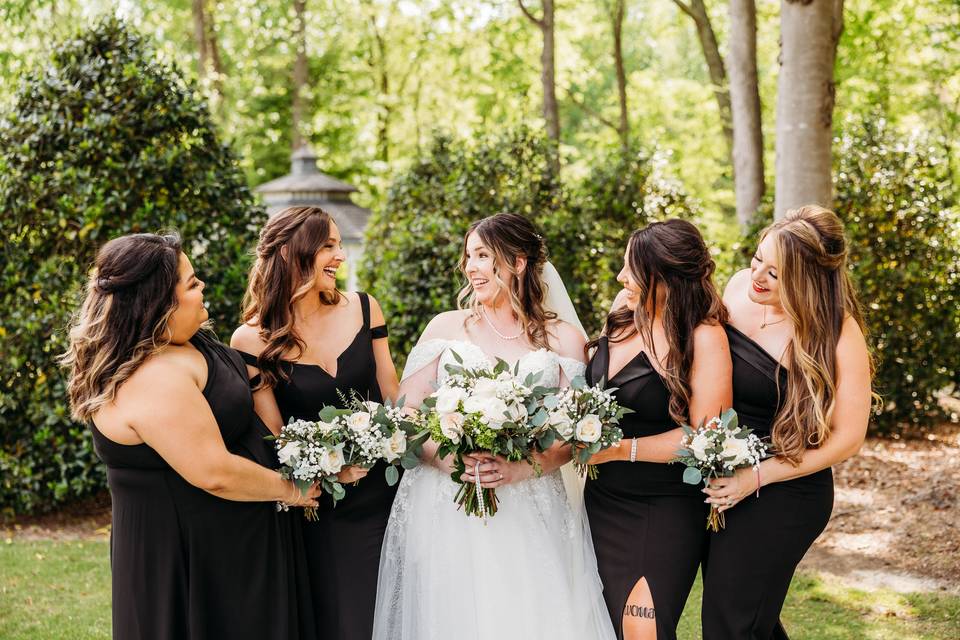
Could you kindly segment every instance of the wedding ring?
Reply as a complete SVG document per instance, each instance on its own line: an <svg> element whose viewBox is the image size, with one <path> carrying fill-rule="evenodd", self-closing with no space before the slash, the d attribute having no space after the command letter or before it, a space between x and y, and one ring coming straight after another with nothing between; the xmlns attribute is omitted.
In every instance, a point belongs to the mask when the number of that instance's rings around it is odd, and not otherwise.
<svg viewBox="0 0 960 640"><path fill-rule="evenodd" d="M502 481L504 476L503 476L502 472L498 472L499 478L497 479Z"/></svg>

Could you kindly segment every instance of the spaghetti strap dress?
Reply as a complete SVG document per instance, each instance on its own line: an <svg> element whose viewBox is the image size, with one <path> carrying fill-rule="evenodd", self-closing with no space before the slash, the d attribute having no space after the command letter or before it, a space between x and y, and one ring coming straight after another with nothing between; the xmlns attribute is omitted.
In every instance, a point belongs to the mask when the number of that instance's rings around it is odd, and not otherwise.
<svg viewBox="0 0 960 640"><path fill-rule="evenodd" d="M803 477L762 487L759 497L751 494L726 513L726 528L710 535L704 573L702 624L704 640L785 640L789 637L780 621L780 613L797 565L811 545L827 525L832 511L834 492L832 472L829 468ZM769 441L771 427L786 395L787 375L776 359L748 336L728 324L727 331L733 364L733 405L738 414L740 424L753 429L755 434Z"/></svg>
<svg viewBox="0 0 960 640"><path fill-rule="evenodd" d="M675 640L678 623L701 562L706 543L705 524L708 512L700 486L683 484L683 465L663 463L615 461L599 465L597 479L587 479L584 497L606 604L619 638L623 639L622 620L629 596L640 579L645 577L653 599L658 640ZM609 341L602 336L598 348L587 366L587 380L591 386L607 379L607 387L617 387L615 394L618 403L635 411L623 417L620 424L624 438L652 436L678 427L669 414L670 391L645 352L641 351L620 370L609 377ZM643 610L640 615L651 615Z"/></svg>

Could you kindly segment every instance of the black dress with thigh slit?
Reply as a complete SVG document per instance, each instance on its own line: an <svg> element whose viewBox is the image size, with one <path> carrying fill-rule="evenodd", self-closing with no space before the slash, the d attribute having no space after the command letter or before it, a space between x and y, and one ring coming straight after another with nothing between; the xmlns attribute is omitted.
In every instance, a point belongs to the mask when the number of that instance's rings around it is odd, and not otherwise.
<svg viewBox="0 0 960 640"><path fill-rule="evenodd" d="M374 611L381 547L397 486L388 486L385 479L385 463L381 460L355 485L346 485L346 497L334 507L329 495L321 495L317 521L308 521L296 510L302 521L318 637L331 640L369 640L372 636ZM318 365L287 362L289 378L279 380L273 391L284 422L294 419L316 420L323 405L343 407L340 393L347 397L355 392L365 400L382 402L372 340L387 337L387 326L370 327L370 309L367 294L359 294L363 324L352 342L337 359L337 369L335 377ZM257 367L256 357L242 353L247 364Z"/></svg>
<svg viewBox="0 0 960 640"><path fill-rule="evenodd" d="M109 439L91 424L96 453L106 465L112 502L111 556L113 637L122 640L313 639L314 631L308 577L301 558L305 550L299 525L290 514L276 512L275 502L238 502L219 498L188 483L148 444L124 445ZM273 449L263 438L271 433L254 411L245 369L237 353L201 332L190 340L205 358L208 378L203 392L229 452L271 468L278 466Z"/></svg>
<svg viewBox="0 0 960 640"><path fill-rule="evenodd" d="M706 542L705 525L708 512L700 487L682 483L683 466L675 464L617 461L600 465L598 479L586 481L584 497L607 606L619 638L623 638L622 619L627 601L638 580L645 577L653 599L658 640L676 639L676 629L702 558ZM641 351L607 382L607 387L617 387L615 394L619 403L636 411L625 416L620 425L626 438L652 436L678 427L669 414L669 390L645 353ZM587 368L589 384L595 384L608 375L609 349L607 338L603 337Z"/></svg>
<svg viewBox="0 0 960 640"><path fill-rule="evenodd" d="M726 512L726 528L709 536L708 559L705 564L702 620L704 640L786 640L787 635L778 619L797 564L828 523L833 505L833 473L829 468L807 476L762 487L759 497L751 495ZM771 427L784 399L787 380L786 372L774 357L740 331L728 325L727 330L733 364L733 404L742 425L752 428L759 437L769 439Z"/></svg>

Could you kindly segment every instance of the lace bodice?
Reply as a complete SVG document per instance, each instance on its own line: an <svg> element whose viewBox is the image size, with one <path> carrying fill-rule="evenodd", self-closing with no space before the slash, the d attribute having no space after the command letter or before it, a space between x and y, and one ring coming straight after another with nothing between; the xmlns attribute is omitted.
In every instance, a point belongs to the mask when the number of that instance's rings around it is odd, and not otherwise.
<svg viewBox="0 0 960 640"><path fill-rule="evenodd" d="M492 366L496 360L491 358L477 345L467 341L433 339L416 345L409 355L403 374L403 379L413 374L439 357L437 369L437 381L441 383L447 378L446 364L458 364L454 352L463 360L463 366L467 368L480 368ZM584 374L585 365L577 360L561 356L553 351L543 348L524 354L518 361L519 374L523 377L530 373L543 372L538 384L546 386L559 386L561 370L568 380Z"/></svg>

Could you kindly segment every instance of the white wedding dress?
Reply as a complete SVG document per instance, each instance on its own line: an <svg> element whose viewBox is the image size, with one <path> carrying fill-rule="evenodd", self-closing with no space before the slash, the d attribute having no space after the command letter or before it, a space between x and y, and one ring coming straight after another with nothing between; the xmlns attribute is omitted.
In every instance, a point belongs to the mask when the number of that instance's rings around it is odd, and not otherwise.
<svg viewBox="0 0 960 640"><path fill-rule="evenodd" d="M497 488L500 504L496 515L485 520L466 516L453 501L458 485L432 465L423 464L403 475L391 512L382 548L373 637L377 640L609 640L616 638L601 592L602 588L582 505L581 487L570 469L562 475L560 470L529 480ZM478 346L465 341L429 340L415 347L407 361L404 378L437 361L439 383L447 377L445 364L455 364L454 350L468 367L486 367L493 364ZM544 349L525 354L519 361L520 375L542 371L541 385L558 386L562 369L568 380L584 372L584 364Z"/></svg>

